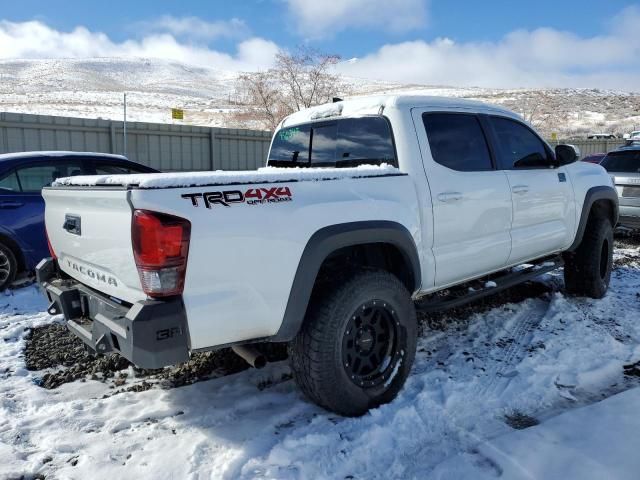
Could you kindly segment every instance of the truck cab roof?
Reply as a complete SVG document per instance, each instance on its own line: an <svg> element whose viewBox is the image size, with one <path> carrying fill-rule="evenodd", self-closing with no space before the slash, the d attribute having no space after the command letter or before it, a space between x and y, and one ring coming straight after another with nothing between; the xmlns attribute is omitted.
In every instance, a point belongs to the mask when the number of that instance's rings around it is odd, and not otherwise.
<svg viewBox="0 0 640 480"><path fill-rule="evenodd" d="M370 115L381 115L386 108L407 109L418 107L429 107L447 109L458 109L479 112L488 112L522 120L521 117L513 112L498 106L486 104L478 101L456 98L422 95L400 94L360 96L338 101L334 103L316 106L291 114L282 121L279 128L287 126L343 116Z"/></svg>

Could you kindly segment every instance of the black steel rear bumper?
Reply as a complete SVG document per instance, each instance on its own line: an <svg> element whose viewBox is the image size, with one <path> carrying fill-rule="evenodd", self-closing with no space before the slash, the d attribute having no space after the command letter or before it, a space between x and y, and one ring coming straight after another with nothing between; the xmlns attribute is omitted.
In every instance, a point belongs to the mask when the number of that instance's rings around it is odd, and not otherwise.
<svg viewBox="0 0 640 480"><path fill-rule="evenodd" d="M132 305L120 303L72 279L61 277L55 260L48 258L41 261L36 268L36 275L38 283L49 300L50 305L48 310L50 314L64 314L69 330L77 336L91 349L100 354L115 352L126 358L139 368L160 368L189 360L189 340L186 315L182 299L178 297L164 301L152 300L140 301Z"/></svg>

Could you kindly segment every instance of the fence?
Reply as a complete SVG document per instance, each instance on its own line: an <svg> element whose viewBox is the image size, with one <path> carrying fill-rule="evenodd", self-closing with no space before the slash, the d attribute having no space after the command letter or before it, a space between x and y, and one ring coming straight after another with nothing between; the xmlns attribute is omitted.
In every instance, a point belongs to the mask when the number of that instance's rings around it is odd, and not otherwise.
<svg viewBox="0 0 640 480"><path fill-rule="evenodd" d="M596 139L592 140L584 139L561 139L548 142L553 146L560 144L571 144L576 146L580 149L582 157L595 153L606 153L615 149L625 144L625 141L621 139Z"/></svg>
<svg viewBox="0 0 640 480"><path fill-rule="evenodd" d="M130 159L163 171L234 170L250 170L265 165L272 133L263 131L135 122L127 122L127 155ZM86 151L123 154L123 122L106 120L10 113L0 113L0 153L24 151L55 150Z"/></svg>

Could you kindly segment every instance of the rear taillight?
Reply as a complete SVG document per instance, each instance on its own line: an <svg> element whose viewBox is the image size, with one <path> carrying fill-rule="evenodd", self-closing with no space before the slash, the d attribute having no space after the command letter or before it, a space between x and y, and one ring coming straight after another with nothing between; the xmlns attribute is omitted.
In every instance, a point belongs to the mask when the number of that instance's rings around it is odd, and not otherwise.
<svg viewBox="0 0 640 480"><path fill-rule="evenodd" d="M135 210L133 215L132 232L133 251L143 290L148 295L152 297L161 297L175 295L179 295L183 292L189 246L191 225L188 220L170 215L142 210Z"/></svg>
<svg viewBox="0 0 640 480"><path fill-rule="evenodd" d="M55 251L54 251L49 238L48 233L45 226L45 234L47 242L48 249L50 253L51 259L52 257L55 261L57 258Z"/></svg>

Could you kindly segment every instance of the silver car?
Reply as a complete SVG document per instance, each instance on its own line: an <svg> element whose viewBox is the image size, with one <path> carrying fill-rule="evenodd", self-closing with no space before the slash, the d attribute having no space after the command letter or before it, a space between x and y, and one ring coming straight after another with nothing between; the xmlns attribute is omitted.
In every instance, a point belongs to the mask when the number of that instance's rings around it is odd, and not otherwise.
<svg viewBox="0 0 640 480"><path fill-rule="evenodd" d="M607 154L600 164L609 172L613 179L619 198L619 221L618 226L636 229L640 229L640 142L632 142L628 145L620 148Z"/></svg>

